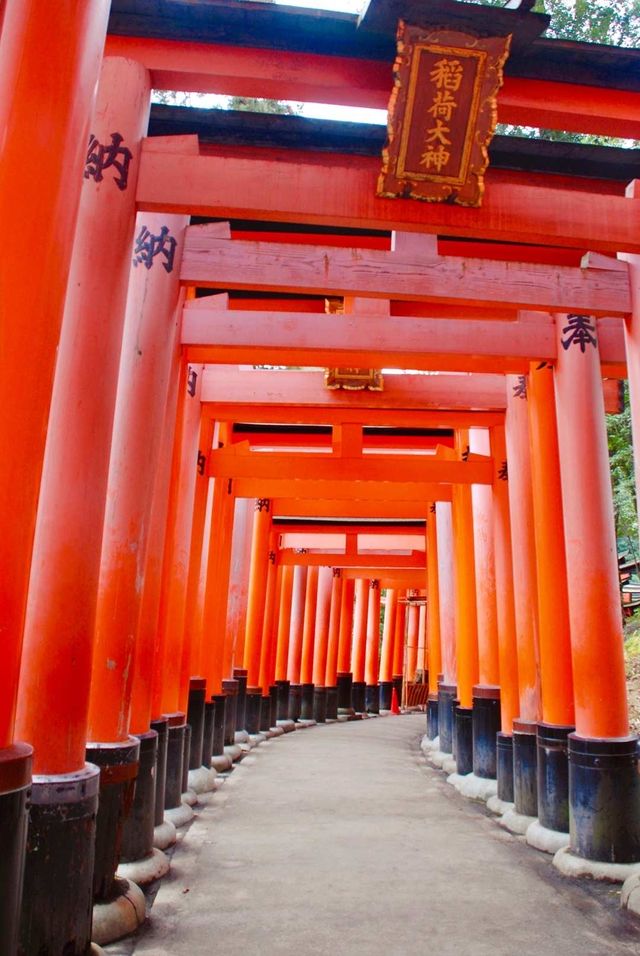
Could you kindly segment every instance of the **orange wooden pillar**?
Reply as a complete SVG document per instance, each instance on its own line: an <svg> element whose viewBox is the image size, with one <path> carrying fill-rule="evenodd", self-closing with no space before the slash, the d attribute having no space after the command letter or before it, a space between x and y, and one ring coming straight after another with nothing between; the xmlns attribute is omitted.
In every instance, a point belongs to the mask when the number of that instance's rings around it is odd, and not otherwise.
<svg viewBox="0 0 640 956"><path fill-rule="evenodd" d="M338 715L338 690L337 686L338 664L343 585L342 568L332 568L332 581L328 635L327 666L324 680L326 689L327 700L326 715L328 719L335 720Z"/></svg>
<svg viewBox="0 0 640 956"><path fill-rule="evenodd" d="M301 693L301 718L307 720L313 720L313 702L314 694L313 671L316 610L318 587L318 567L309 566L307 572L304 611L300 675Z"/></svg>
<svg viewBox="0 0 640 956"><path fill-rule="evenodd" d="M440 638L440 610L438 572L438 552L435 503L429 503L426 525L427 601L427 643L429 659L428 679L429 683L429 692L427 704L427 737L433 741L438 735L438 683L442 676L442 662Z"/></svg>
<svg viewBox="0 0 640 956"><path fill-rule="evenodd" d="M367 637L368 599L369 583L366 579L358 578L355 584L355 594L351 670L353 677L352 689L353 705L356 712L361 713L365 712L366 704L365 662Z"/></svg>
<svg viewBox="0 0 640 956"><path fill-rule="evenodd" d="M351 657L354 615L355 583L354 578L343 578L341 599L339 641L337 665L338 708L340 714L347 715L353 713L352 698L352 690L353 676L351 672Z"/></svg>
<svg viewBox="0 0 640 956"><path fill-rule="evenodd" d="M380 588L378 579L371 579L369 583L368 604L366 631L365 672L366 695L365 704L367 712L374 713L379 713L379 690L378 686L379 674L380 628Z"/></svg>
<svg viewBox="0 0 640 956"><path fill-rule="evenodd" d="M79 2L66 3L52 21L38 0L8 0L2 6L0 44L0 210L8 237L0 261L0 288L2 292L0 404L0 527L0 565L3 599L0 614L3 654L0 682L0 816L6 823L0 830L0 884L6 888L0 901L0 955L16 953L23 875L27 789L31 776L31 746L13 742L21 647L38 496L57 347L63 313L90 123L110 5L106 0L89 5Z"/></svg>
<svg viewBox="0 0 640 956"><path fill-rule="evenodd" d="M289 652L292 620L292 602L295 566L281 566L279 605L277 619L277 638L274 677L274 681L277 688L277 702L276 717L277 721L288 721L291 701L290 688L290 682L287 677L288 656Z"/></svg>
<svg viewBox="0 0 640 956"><path fill-rule="evenodd" d="M124 334L120 362L107 493L97 604L88 729L90 759L101 764L124 766L119 779L135 780L140 739L129 737L131 695L136 653L135 640L139 616L155 477L161 454L164 420L175 422L176 378L170 374L178 346L182 303L179 294L179 274L183 233L187 216L138 215L128 290ZM111 894L113 873L105 855L102 879L94 878L94 890L99 900ZM152 655L137 664L151 676L154 661ZM101 817L98 813L98 855L99 859ZM108 838L117 847L116 834L109 833Z"/></svg>
<svg viewBox="0 0 640 956"><path fill-rule="evenodd" d="M316 610L312 677L314 686L314 719L321 723L326 721L326 691L325 680L327 665L329 630L333 576L331 567L320 567L318 575L318 581L316 601Z"/></svg>
<svg viewBox="0 0 640 956"><path fill-rule="evenodd" d="M401 589L398 593L398 599L396 611L396 623L394 637L393 666L393 680L399 705L402 704L405 662L406 609L407 611L406 598L407 592Z"/></svg>
<svg viewBox="0 0 640 956"><path fill-rule="evenodd" d="M380 663L380 677L379 681L380 691L380 709L387 711L391 709L393 685L393 658L398 602L398 590L391 588L386 590L384 614L383 632Z"/></svg>
<svg viewBox="0 0 640 956"><path fill-rule="evenodd" d="M202 672L206 678L208 691L212 694L220 694L223 679L231 677L231 657L227 647L227 610L229 597L232 550L234 535L235 501L224 480L217 478L214 482L208 545L204 587L201 644Z"/></svg>
<svg viewBox="0 0 640 956"><path fill-rule="evenodd" d="M574 709L568 598L568 587L553 373L551 366L532 364L528 378L528 392L535 541L536 545L542 720L538 725L538 816L541 825L547 829L569 833L567 736L574 728Z"/></svg>
<svg viewBox="0 0 640 956"><path fill-rule="evenodd" d="M473 772L478 777L495 780L497 772L497 735L500 730L500 689L494 536L493 491L490 485L471 485L473 524L478 650L478 682L473 688ZM473 454L491 455L490 435L488 429L469 429L469 449Z"/></svg>
<svg viewBox="0 0 640 956"><path fill-rule="evenodd" d="M537 723L541 716L540 668L538 638L537 578L527 392L527 386L525 377L511 375L506 377L507 389L507 410L505 420L505 431L509 477L509 502L511 519L515 614L517 641L519 694L520 700L519 714L513 725L514 801L516 813L536 818L537 814L537 746L536 739Z"/></svg>
<svg viewBox="0 0 640 956"><path fill-rule="evenodd" d="M408 683L415 683L418 660L419 630L419 606L411 601L408 603L407 616L407 663L406 678ZM409 597L415 597L415 592L409 592Z"/></svg>
<svg viewBox="0 0 640 956"><path fill-rule="evenodd" d="M422 682L428 681L427 668L426 633L426 604L422 602L419 606L418 641L418 656L416 672L416 677L421 679Z"/></svg>
<svg viewBox="0 0 640 956"><path fill-rule="evenodd" d="M263 625L260 659L259 685L262 689L261 719L260 730L268 730L275 725L276 716L271 714L271 689L274 678L276 653L277 649L277 634L282 570L276 562L276 547L277 535L272 531L269 540L268 562Z"/></svg>
<svg viewBox="0 0 640 956"><path fill-rule="evenodd" d="M638 774L637 736L629 734L629 730L615 533L597 330L595 319L581 315L557 315L556 322L558 353L555 377L557 421L567 568L572 570L568 596L575 700L576 733L569 736L569 780L572 851L582 857L617 863L640 861L640 778Z"/></svg>
<svg viewBox="0 0 640 956"><path fill-rule="evenodd" d="M514 600L514 586L508 480L509 476L504 426L497 426L491 430L491 447L493 466L493 522L499 669L501 729L497 736L496 769L498 799L505 803L513 803L513 723L519 712L518 660Z"/></svg>
<svg viewBox="0 0 640 956"><path fill-rule="evenodd" d="M442 679L439 683L438 697L439 701L438 721L440 752L451 753L453 749L454 717L454 704L457 694L456 637L452 507L450 502L436 502L436 510L439 602L442 663Z"/></svg>
<svg viewBox="0 0 640 956"><path fill-rule="evenodd" d="M306 594L308 570L306 566L298 565L294 567L291 606L291 620L289 640L289 648L287 664L287 677L290 687L290 703L289 716L294 720L298 720L301 714L302 687L301 682L301 670Z"/></svg>
<svg viewBox="0 0 640 956"><path fill-rule="evenodd" d="M248 607L248 586L251 557L251 549L253 522L254 500L237 498L234 504L234 514L230 577L223 661L223 674L227 679L232 677L234 667L240 667L243 663L247 613Z"/></svg>
<svg viewBox="0 0 640 956"><path fill-rule="evenodd" d="M250 733L257 734L260 728L261 700L263 692L268 693L268 688L262 688L259 683L260 673L260 665L269 561L269 544L271 529L271 512L269 499L256 499L254 509L247 603L243 665L247 673L247 708L245 729Z"/></svg>
<svg viewBox="0 0 640 956"><path fill-rule="evenodd" d="M631 297L631 312L624 318L624 331L632 431L634 449L640 448L640 254L618 253L618 258L628 262ZM628 184L626 191L626 198L636 203L636 210L640 204L640 179L635 179ZM636 494L636 498L640 501L640 464L636 455L634 459Z"/></svg>

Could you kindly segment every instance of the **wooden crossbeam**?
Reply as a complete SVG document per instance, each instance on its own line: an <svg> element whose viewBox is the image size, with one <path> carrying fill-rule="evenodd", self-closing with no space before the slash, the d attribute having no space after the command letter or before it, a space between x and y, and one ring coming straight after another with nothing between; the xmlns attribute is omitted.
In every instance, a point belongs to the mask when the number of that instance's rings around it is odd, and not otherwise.
<svg viewBox="0 0 640 956"><path fill-rule="evenodd" d="M422 589L425 585L425 571L399 570L381 570L373 568L364 569L352 568L343 570L343 577L347 579L378 579L381 588Z"/></svg>
<svg viewBox="0 0 640 956"><path fill-rule="evenodd" d="M346 568L352 568L383 569L387 570L413 568L425 569L425 551L414 551L407 555L393 554L363 554L349 555L338 553L308 553L302 554L295 550L286 548L279 551L277 555L277 563L287 566L295 565L323 567L328 566Z"/></svg>
<svg viewBox="0 0 640 956"><path fill-rule="evenodd" d="M137 188L137 203L140 210L179 212L222 218L288 222L407 231L592 249L613 254L619 251L640 253L640 212L634 203L623 197L508 183L503 175L488 170L484 203L481 209L376 198L376 184L381 161L368 157L324 155L319 153L285 156L279 151L223 148L212 155L199 155L196 137L179 137L180 143L168 142L173 138L158 137L144 142Z"/></svg>
<svg viewBox="0 0 640 956"><path fill-rule="evenodd" d="M272 514L274 518L284 517L317 518L321 517L334 518L338 521L345 518L374 520L397 519L426 519L428 508L426 500L385 501L344 499L319 500L278 497L272 500Z"/></svg>
<svg viewBox="0 0 640 956"><path fill-rule="evenodd" d="M387 502L411 502L450 501L452 497L450 484L422 482L363 481L320 479L293 479L240 478L227 479L230 483L230 491L235 497L252 498L264 497L285 499L311 500L315 503L325 500L357 501L372 502L378 506L376 510L381 511ZM313 513L322 514L321 510L315 508ZM358 514L353 508L352 513Z"/></svg>
<svg viewBox="0 0 640 956"><path fill-rule="evenodd" d="M320 245L314 246L291 243L265 243L219 238L219 224L187 227L181 267L181 281L187 285L231 289L248 289L421 300L461 304L493 304L518 308L621 316L631 310L627 263L611 263L612 268L580 268L532 263L505 262L438 255L434 243L419 236L408 234L397 235L395 250L355 250Z"/></svg>
<svg viewBox="0 0 640 956"><path fill-rule="evenodd" d="M446 319L401 318L374 314L312 316L306 313L250 312L223 311L202 307L200 298L198 308L185 308L183 315L182 342L187 361L207 363L233 363L313 366L390 367L445 371L492 372L525 374L531 361L555 361L557 350L554 319L549 313L538 313L516 322ZM599 322L599 339L604 374L615 375L624 374L626 360L622 319L606 319Z"/></svg>
<svg viewBox="0 0 640 956"><path fill-rule="evenodd" d="M386 109L392 81L387 61L321 55L280 50L110 35L106 40L105 55L127 57L142 63L150 70L153 88L312 102ZM638 93L580 85L507 76L498 97L498 122L505 123L640 139L640 114Z"/></svg>

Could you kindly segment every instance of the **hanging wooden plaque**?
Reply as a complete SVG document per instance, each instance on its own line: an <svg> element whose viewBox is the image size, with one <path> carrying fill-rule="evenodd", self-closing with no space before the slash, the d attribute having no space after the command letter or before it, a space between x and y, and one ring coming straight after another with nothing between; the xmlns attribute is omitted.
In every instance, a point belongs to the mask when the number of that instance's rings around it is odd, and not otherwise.
<svg viewBox="0 0 640 956"><path fill-rule="evenodd" d="M389 105L387 143L383 151L383 167L378 183L377 196L389 198L411 198L434 202L445 201L470 206L481 206L484 184L484 173L488 164L488 145L494 133L497 117L497 94L502 84L504 64L508 56L511 37L480 38L453 31L419 28L400 21L398 32L398 50L394 68L395 81Z"/></svg>

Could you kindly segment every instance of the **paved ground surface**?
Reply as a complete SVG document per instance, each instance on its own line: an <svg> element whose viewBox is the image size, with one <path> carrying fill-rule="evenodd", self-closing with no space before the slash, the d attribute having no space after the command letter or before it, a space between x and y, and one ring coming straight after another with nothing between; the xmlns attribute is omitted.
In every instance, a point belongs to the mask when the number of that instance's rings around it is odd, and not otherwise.
<svg viewBox="0 0 640 956"><path fill-rule="evenodd" d="M185 833L174 854L171 876L160 885L150 920L135 941L106 948L110 955L197 956L417 956L434 953L446 956L600 956L640 953L640 923L617 910L618 888L563 880L552 868L549 857L527 847L522 840L505 833L483 809L455 793L441 773L428 767L419 749L425 716L409 715L312 728L263 744L238 766Z"/></svg>

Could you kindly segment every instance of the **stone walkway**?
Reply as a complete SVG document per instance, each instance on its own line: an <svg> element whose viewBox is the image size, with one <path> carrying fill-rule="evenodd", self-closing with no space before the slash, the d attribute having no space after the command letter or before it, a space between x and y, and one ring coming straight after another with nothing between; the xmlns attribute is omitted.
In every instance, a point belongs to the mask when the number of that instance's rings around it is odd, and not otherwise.
<svg viewBox="0 0 640 956"><path fill-rule="evenodd" d="M159 888L149 923L134 942L107 947L107 952L152 956L393 956L606 956L640 952L640 922L617 910L619 887L566 881L555 872L548 858L502 830L482 806L470 803L446 784L444 775L426 765L418 744L424 728L424 715L404 715L307 729L263 744L241 763L200 813L175 850L171 875Z"/></svg>

